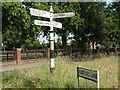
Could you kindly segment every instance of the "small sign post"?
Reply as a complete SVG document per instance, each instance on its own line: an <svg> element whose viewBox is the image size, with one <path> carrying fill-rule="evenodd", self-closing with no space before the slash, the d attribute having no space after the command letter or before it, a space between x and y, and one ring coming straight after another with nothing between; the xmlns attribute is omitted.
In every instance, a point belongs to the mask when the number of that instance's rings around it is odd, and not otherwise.
<svg viewBox="0 0 120 90"><path fill-rule="evenodd" d="M61 30L62 26L62 23L57 22L53 21L54 18L58 18L71 17L75 16L75 13L74 12L64 13L59 13L53 14L54 10L53 12L52 4L51 4L49 13L48 11L39 10L31 8L30 10L30 14L34 16L38 16L43 17L50 18L50 22L48 21L34 20L35 25L48 26L50 27L50 68L51 74L53 72L55 68L54 67L54 34L53 27L60 28Z"/></svg>
<svg viewBox="0 0 120 90"><path fill-rule="evenodd" d="M97 86L98 90L99 90L100 86L99 88L99 71L88 69L80 67L77 67L77 86L79 89L79 77L81 77L92 81L97 83Z"/></svg>

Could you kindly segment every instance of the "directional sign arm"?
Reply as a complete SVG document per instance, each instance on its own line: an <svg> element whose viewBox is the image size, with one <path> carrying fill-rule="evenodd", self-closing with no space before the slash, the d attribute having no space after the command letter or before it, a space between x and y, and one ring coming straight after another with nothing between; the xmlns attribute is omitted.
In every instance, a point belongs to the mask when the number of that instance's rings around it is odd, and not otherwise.
<svg viewBox="0 0 120 90"><path fill-rule="evenodd" d="M62 18L67 17L71 17L75 16L75 13L74 12L71 12L67 13L59 13L53 14L53 18Z"/></svg>
<svg viewBox="0 0 120 90"><path fill-rule="evenodd" d="M53 21L53 27L60 28L61 30L62 26L62 23L57 22Z"/></svg>
<svg viewBox="0 0 120 90"><path fill-rule="evenodd" d="M50 12L41 10L31 8L30 10L30 14L34 16L38 16L43 17L50 18Z"/></svg>
<svg viewBox="0 0 120 90"><path fill-rule="evenodd" d="M47 21L35 20L34 21L35 25L47 26L51 26L51 23Z"/></svg>
<svg viewBox="0 0 120 90"><path fill-rule="evenodd" d="M35 25L48 26L52 26L53 24L53 27L60 28L61 30L62 26L62 23L57 22L55 21L51 22L47 21L35 20L34 21Z"/></svg>

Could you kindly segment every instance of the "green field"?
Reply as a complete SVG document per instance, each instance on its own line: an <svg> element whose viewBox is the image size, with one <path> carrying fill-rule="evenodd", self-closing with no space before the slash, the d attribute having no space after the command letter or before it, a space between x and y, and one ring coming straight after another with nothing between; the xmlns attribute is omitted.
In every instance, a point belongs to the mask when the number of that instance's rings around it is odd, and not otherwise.
<svg viewBox="0 0 120 90"><path fill-rule="evenodd" d="M4 73L2 76L2 87L5 88L77 88L77 66L85 67L90 69L99 70L100 74L100 88L118 88L118 56L112 56L108 57L104 57L99 59L90 60L82 62L70 62L73 61L69 59L65 60L61 60L60 58L56 58L55 69L54 75L49 72L49 64L46 64L40 67L33 68L29 69L16 70L15 72ZM97 86L97 84L91 81L86 80L82 78L80 78L80 88L96 88ZM48 61L47 63L49 63Z"/></svg>

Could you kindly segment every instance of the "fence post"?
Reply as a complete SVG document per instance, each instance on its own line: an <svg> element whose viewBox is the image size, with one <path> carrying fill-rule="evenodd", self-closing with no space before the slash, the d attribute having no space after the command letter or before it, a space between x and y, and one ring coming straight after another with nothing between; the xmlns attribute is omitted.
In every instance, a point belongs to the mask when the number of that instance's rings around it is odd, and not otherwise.
<svg viewBox="0 0 120 90"><path fill-rule="evenodd" d="M16 50L14 53L14 60L16 60L17 55L16 54Z"/></svg>
<svg viewBox="0 0 120 90"><path fill-rule="evenodd" d="M17 56L17 59L16 64L20 64L21 62L21 49L18 49L18 47L16 52Z"/></svg>
<svg viewBox="0 0 120 90"><path fill-rule="evenodd" d="M70 48L70 58L72 58L72 48Z"/></svg>
<svg viewBox="0 0 120 90"><path fill-rule="evenodd" d="M117 47L115 47L115 54L117 54Z"/></svg>
<svg viewBox="0 0 120 90"><path fill-rule="evenodd" d="M50 48L48 48L48 59L50 59Z"/></svg>
<svg viewBox="0 0 120 90"><path fill-rule="evenodd" d="M7 53L7 62L8 60L8 51Z"/></svg>
<svg viewBox="0 0 120 90"><path fill-rule="evenodd" d="M35 48L35 56L37 59L37 50Z"/></svg>
<svg viewBox="0 0 120 90"><path fill-rule="evenodd" d="M109 55L109 48L107 46L107 55Z"/></svg>

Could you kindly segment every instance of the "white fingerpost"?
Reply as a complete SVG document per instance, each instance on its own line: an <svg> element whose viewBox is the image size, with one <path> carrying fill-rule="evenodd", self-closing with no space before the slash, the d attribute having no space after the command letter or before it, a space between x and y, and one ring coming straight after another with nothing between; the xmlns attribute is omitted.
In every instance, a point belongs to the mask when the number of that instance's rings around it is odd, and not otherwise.
<svg viewBox="0 0 120 90"><path fill-rule="evenodd" d="M53 14L53 11L54 13L52 6L52 5L51 3L50 10L50 23L52 23L52 25L50 27L50 70L52 74L55 68L54 67L54 37L53 24L53 16L52 18Z"/></svg>
<svg viewBox="0 0 120 90"><path fill-rule="evenodd" d="M61 30L62 26L62 23L60 23L52 20L55 18L58 18L71 17L75 16L75 13L74 12L64 13L59 13L53 14L53 11L54 13L52 6L52 2L51 4L49 13L48 11L45 11L36 9L30 8L30 14L34 16L36 16L50 18L50 22L48 21L34 20L35 25L48 26L50 27L50 68L51 74L53 72L55 68L54 67L54 34L53 27L60 28Z"/></svg>

